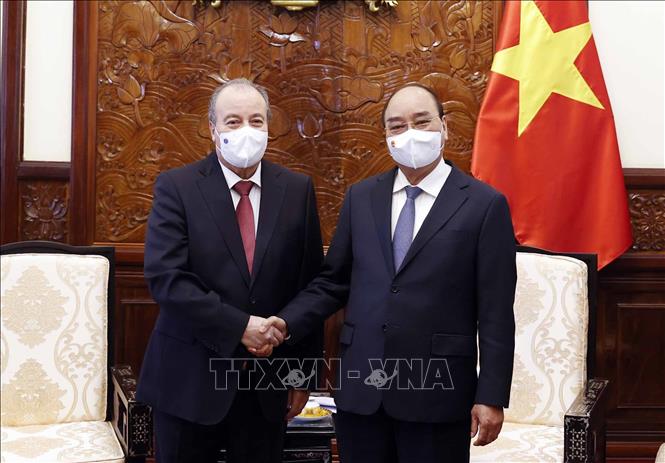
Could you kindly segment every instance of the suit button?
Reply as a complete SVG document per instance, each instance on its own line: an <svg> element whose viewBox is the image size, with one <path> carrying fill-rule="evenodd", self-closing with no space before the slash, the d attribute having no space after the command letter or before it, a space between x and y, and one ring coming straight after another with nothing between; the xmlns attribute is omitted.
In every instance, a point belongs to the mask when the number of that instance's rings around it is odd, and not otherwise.
<svg viewBox="0 0 665 463"><path fill-rule="evenodd" d="M257 301L256 300L254 297L251 297L250 300L250 304L255 305Z"/></svg>
<svg viewBox="0 0 665 463"><path fill-rule="evenodd" d="M382 328L383 332L387 332L389 327L390 326L386 323L385 322L382 326Z"/></svg>
<svg viewBox="0 0 665 463"><path fill-rule="evenodd" d="M391 288L391 292L393 293L397 293L399 292L399 288L396 286L392 286Z"/></svg>

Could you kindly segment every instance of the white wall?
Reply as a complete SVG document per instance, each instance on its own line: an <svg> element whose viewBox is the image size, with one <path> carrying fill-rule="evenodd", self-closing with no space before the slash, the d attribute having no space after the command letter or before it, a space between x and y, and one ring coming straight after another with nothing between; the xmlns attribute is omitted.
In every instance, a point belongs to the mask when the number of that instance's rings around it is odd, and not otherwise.
<svg viewBox="0 0 665 463"><path fill-rule="evenodd" d="M614 114L623 167L665 168L664 70L665 48L665 3L658 1L641 1L591 0L589 4L589 16Z"/></svg>
<svg viewBox="0 0 665 463"><path fill-rule="evenodd" d="M27 2L26 15L26 29L24 87L24 110L23 159L31 161L70 161L71 153L72 79L73 3L69 1L39 1L31 0Z"/></svg>

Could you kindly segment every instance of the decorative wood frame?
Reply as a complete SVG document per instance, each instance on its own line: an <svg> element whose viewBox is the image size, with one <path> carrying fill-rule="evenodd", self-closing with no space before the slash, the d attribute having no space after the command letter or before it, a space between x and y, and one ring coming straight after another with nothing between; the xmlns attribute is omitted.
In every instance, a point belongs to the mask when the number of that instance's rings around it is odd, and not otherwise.
<svg viewBox="0 0 665 463"><path fill-rule="evenodd" d="M17 241L25 237L23 230L26 221L40 219L33 215L41 204L31 204L32 199L36 199L41 203L51 203L52 218L64 232L38 237L54 239L60 235L62 240L67 236L68 188L70 173L70 162L23 161L23 116L25 49L26 1L2 2L3 13L2 42L2 72L0 77L2 96L2 106L0 114L1 166L1 206L0 242L5 243ZM34 198L26 198L32 189ZM42 229L49 233L49 226Z"/></svg>
<svg viewBox="0 0 665 463"><path fill-rule="evenodd" d="M97 49L98 5L96 1L86 1L74 3L74 40L73 87L73 103L71 175L71 195L70 210L76 220L72 220L70 227L70 238L72 243L93 244L95 200L94 196L95 186L95 173L96 99Z"/></svg>
<svg viewBox="0 0 665 463"><path fill-rule="evenodd" d="M0 114L0 131L1 149L0 160L2 167L0 191L1 191L0 219L0 242L9 242L17 240L18 216L16 212L18 208L18 185L17 181L18 153L22 152L22 129L23 113L22 109L23 93L23 80L26 4L22 2L3 2L0 6L3 10L2 21L2 69L0 77L2 97L2 106Z"/></svg>

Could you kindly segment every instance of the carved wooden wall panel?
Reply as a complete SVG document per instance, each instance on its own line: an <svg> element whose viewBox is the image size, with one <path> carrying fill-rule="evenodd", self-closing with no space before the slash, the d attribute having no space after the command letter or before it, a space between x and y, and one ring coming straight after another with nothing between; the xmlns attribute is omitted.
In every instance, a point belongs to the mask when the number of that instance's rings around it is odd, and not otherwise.
<svg viewBox="0 0 665 463"><path fill-rule="evenodd" d="M19 240L45 240L67 242L68 228L68 181L48 180L24 180L19 183Z"/></svg>
<svg viewBox="0 0 665 463"><path fill-rule="evenodd" d="M135 268L124 266L116 272L117 289L116 294L116 305L114 313L114 359L116 364L129 364L138 373L141 367L145 350L159 311L157 304L152 299L143 276L142 268Z"/></svg>
<svg viewBox="0 0 665 463"><path fill-rule="evenodd" d="M610 455L621 454L620 445L611 442L641 441L647 446L643 449L652 460L658 447L654 442L662 443L665 438L665 340L665 275L662 261L659 269L649 270L650 262L634 263L632 269L625 265L616 265L601 274L599 285L599 306L602 310L598 317L597 368L598 376L611 379L612 384L608 397L607 434Z"/></svg>
<svg viewBox="0 0 665 463"><path fill-rule="evenodd" d="M95 242L142 243L154 179L159 172L200 159L211 149L206 111L210 94L219 83L235 77L249 77L269 90L273 114L267 158L314 177L325 241L329 242L346 187L355 182L393 166L384 146L380 115L384 102L401 83L420 80L433 86L445 104L451 136L445 154L465 170L469 168L474 128L491 61L500 1L400 1L396 8L384 8L373 14L362 1L321 2L319 7L291 13L266 1L223 1L220 9L193 6L190 1L149 2L103 2L99 4L96 158L96 209Z"/></svg>
<svg viewBox="0 0 665 463"><path fill-rule="evenodd" d="M665 331L665 171L661 169L624 169L634 240L632 249L599 273L599 307L597 325L597 375L611 380L608 398L607 434L608 444L608 461L637 461L632 458L644 457L646 461L654 458L658 447L665 439L665 341L663 335ZM631 457L623 460L614 457Z"/></svg>
<svg viewBox="0 0 665 463"><path fill-rule="evenodd" d="M665 251L665 191L659 190L648 189L646 190L635 190L629 192L629 206L634 239L632 250L638 252L657 251L661 252Z"/></svg>

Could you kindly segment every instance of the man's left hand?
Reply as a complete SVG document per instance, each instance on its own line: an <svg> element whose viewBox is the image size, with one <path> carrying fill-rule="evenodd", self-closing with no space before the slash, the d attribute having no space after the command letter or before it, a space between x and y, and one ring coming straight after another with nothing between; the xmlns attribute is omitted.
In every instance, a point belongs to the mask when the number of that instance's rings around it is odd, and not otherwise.
<svg viewBox="0 0 665 463"><path fill-rule="evenodd" d="M503 407L490 406L481 404L475 404L472 409L471 414L471 437L478 436L473 443L474 446L484 446L496 440L501 430L504 418Z"/></svg>
<svg viewBox="0 0 665 463"><path fill-rule="evenodd" d="M307 402L308 401L310 392L306 390L289 389L288 394L288 408L286 416L286 420L292 420L296 415L300 414Z"/></svg>

